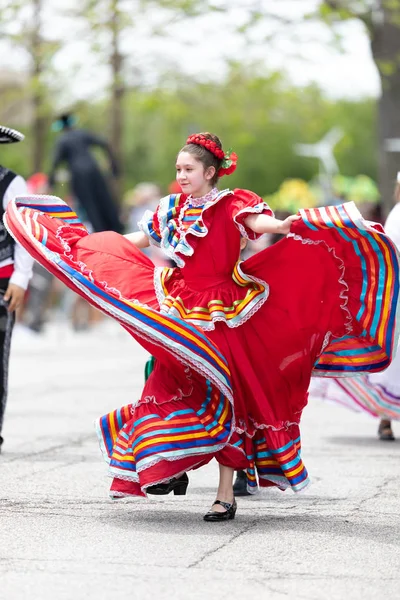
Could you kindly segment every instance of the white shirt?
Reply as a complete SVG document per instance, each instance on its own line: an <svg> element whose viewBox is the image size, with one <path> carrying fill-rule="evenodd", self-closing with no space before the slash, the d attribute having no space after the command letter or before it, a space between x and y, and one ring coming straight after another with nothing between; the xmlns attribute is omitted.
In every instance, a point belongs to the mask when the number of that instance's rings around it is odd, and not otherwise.
<svg viewBox="0 0 400 600"><path fill-rule="evenodd" d="M2 266L14 262L14 270L10 278L10 282L24 289L27 289L29 281L32 275L32 269L34 260L20 244L16 242L14 253L14 259L6 262ZM28 195L28 191L26 182L21 176L17 175L12 181L6 190L3 199L3 207L5 211L9 202L17 196L24 195Z"/></svg>
<svg viewBox="0 0 400 600"><path fill-rule="evenodd" d="M385 223L384 228L386 234L390 237L397 247L400 252L400 202L394 206L394 207L390 212Z"/></svg>

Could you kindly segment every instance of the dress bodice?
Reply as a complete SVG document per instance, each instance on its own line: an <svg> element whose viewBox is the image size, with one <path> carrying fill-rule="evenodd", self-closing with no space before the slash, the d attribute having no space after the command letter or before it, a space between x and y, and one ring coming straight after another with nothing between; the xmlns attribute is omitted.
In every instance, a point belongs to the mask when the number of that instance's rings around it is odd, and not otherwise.
<svg viewBox="0 0 400 600"><path fill-rule="evenodd" d="M245 217L252 213L272 214L268 206L254 193L241 190L219 192L215 190L214 194L201 203L183 195L172 195L162 199L155 214L147 213L139 225L147 234L151 242L160 246L179 266L175 269L167 268L156 271L155 284L161 311L169 314L180 315L205 329L213 329L215 321L224 321L230 326L238 326L259 308L268 296L268 284L256 281L240 270L240 239L242 235L254 239L258 236L245 226Z"/></svg>
<svg viewBox="0 0 400 600"><path fill-rule="evenodd" d="M184 279L188 286L199 291L221 285L225 285L232 281L232 274L235 265L239 258L240 246L240 233L233 221L226 218L226 197L207 210L212 210L207 227L207 235L195 240L195 251L190 256L185 256L181 272ZM202 214L206 205L193 202L188 198L182 207L179 218L179 235L190 236L190 230L197 223L203 223ZM193 245L189 239L185 241Z"/></svg>
<svg viewBox="0 0 400 600"><path fill-rule="evenodd" d="M174 260L179 267L183 267L187 258L196 252L205 253L207 246L213 246L213 253L225 250L235 262L238 258L241 235L251 239L256 239L258 235L245 226L245 218L252 213L262 213L273 215L272 211L262 199L251 191L236 189L232 191L227 189L220 192L213 190L215 194L205 196L205 203L199 205L198 201L183 194L175 194L167 196L161 200L155 212L147 211L139 225L140 229L148 235L150 242L162 248L166 254ZM224 262L223 256L218 256L218 265ZM199 244L199 240L206 238L206 244Z"/></svg>

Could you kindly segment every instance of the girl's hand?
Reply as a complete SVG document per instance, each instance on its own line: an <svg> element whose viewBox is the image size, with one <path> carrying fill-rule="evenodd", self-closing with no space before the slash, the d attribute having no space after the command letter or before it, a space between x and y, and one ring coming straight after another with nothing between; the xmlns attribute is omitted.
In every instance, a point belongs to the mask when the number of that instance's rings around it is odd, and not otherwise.
<svg viewBox="0 0 400 600"><path fill-rule="evenodd" d="M25 289L15 284L9 283L6 291L4 295L4 299L8 304L7 308L8 312L13 312L22 306L24 300L25 294Z"/></svg>
<svg viewBox="0 0 400 600"><path fill-rule="evenodd" d="M289 233L291 228L292 223L301 219L302 218L298 215L291 215L281 222L280 226L279 227L279 233L285 235Z"/></svg>

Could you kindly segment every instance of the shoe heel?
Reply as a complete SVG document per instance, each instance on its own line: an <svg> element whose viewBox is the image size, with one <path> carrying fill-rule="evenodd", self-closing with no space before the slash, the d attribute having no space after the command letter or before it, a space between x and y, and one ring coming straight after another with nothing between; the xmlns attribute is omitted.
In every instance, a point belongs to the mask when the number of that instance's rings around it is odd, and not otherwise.
<svg viewBox="0 0 400 600"><path fill-rule="evenodd" d="M188 485L185 481L185 483L181 484L180 485L175 487L173 491L175 496L176 495L181 496L186 495Z"/></svg>

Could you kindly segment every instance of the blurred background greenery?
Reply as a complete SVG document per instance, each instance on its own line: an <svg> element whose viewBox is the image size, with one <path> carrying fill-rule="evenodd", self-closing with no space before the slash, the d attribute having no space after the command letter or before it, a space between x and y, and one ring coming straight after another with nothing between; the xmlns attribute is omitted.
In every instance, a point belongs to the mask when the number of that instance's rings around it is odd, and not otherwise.
<svg viewBox="0 0 400 600"><path fill-rule="evenodd" d="M7 165L27 177L34 172L49 170L51 151L57 135L51 131L51 122L62 110L74 110L82 127L87 127L109 138L122 167L119 196L141 181L153 181L166 190L173 179L175 156L188 134L194 131L213 131L220 136L226 148L233 147L239 157L238 170L229 180L229 187L248 187L274 203L319 202L321 193L316 182L320 166L316 158L300 156L294 151L297 143L315 143L336 126L344 133L333 151L341 174L331 186L334 197L355 198L361 195L383 199L385 213L393 203L392 193L398 168L398 153L388 150L387 139L400 138L400 117L398 109L400 97L400 0L360 1L297 1L297 10L289 10L293 2L265 0L244 3L201 0L80 0L71 0L61 7L55 0L0 0L0 41L17 57L22 55L24 68L9 62L7 68L0 65L0 123L18 128L26 134L26 142L7 149ZM320 42L340 49L343 23L354 20L362 25L370 42L371 54L381 81L380 98L336 99L316 85L296 86L282 70L272 70L265 61L255 60L244 54L238 58L226 53L226 67L219 78L207 78L197 72L183 74L157 58L157 76L152 78L138 67L128 39L134 39L143 24L148 26L146 35L162 39L178 22L189 36L195 37L199 20L227 17L240 8L240 18L233 19L235 34L249 47L262 41L266 51L284 39L300 35L298 26L316 23L330 32L330 38ZM60 67L59 53L78 46L83 38L87 44L86 55L79 55L75 63L93 61L92 78L96 78L100 64L108 66L109 78L102 94L89 99L70 92L74 87L74 74ZM56 18L66 25L61 36L52 31L51 22ZM201 43L218 45L218 39L202 39L200 32L199 61L202 53ZM183 40L178 47L178 52L186 52ZM340 71L331 77L342 77Z"/></svg>

